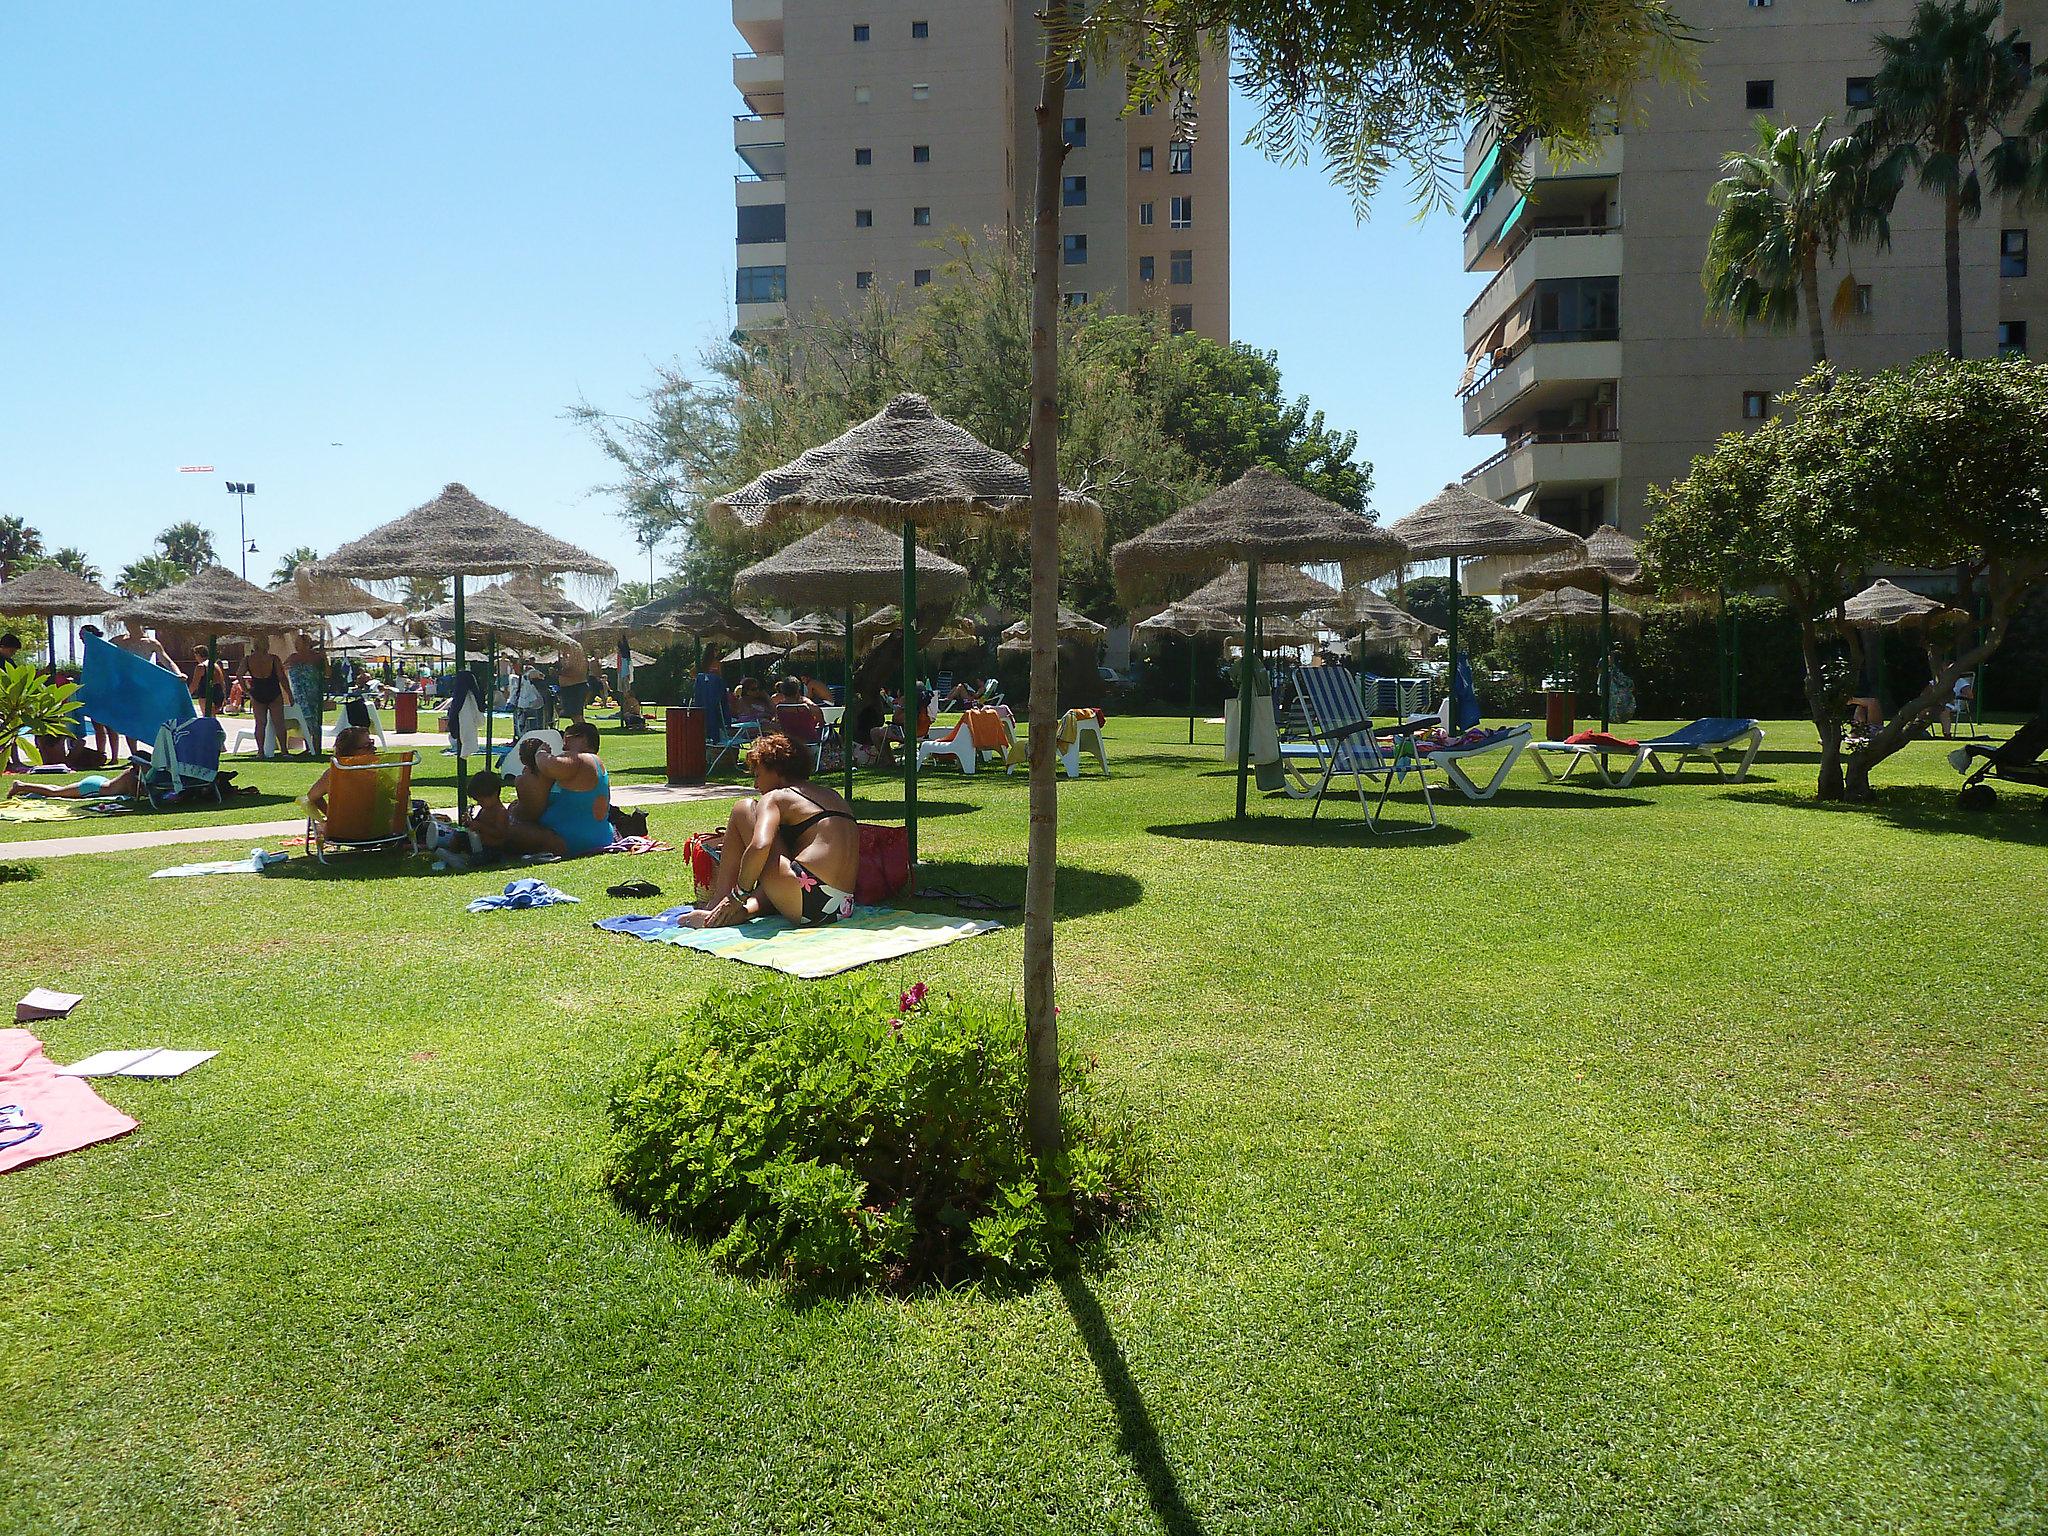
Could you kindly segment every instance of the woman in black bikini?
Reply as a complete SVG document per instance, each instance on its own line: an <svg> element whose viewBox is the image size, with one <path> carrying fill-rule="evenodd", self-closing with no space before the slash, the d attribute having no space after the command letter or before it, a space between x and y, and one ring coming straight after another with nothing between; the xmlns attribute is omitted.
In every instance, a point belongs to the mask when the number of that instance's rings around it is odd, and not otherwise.
<svg viewBox="0 0 2048 1536"><path fill-rule="evenodd" d="M260 646L249 654L244 664L244 675L247 680L259 758L284 757L286 740L285 703L290 697L286 669L276 656Z"/></svg>
<svg viewBox="0 0 2048 1536"><path fill-rule="evenodd" d="M731 926L773 912L805 925L827 924L851 915L859 862L859 826L848 804L837 792L809 780L813 765L810 750L773 731L756 739L745 756L759 794L735 804L728 826L716 878L706 904L682 920L691 927Z"/></svg>

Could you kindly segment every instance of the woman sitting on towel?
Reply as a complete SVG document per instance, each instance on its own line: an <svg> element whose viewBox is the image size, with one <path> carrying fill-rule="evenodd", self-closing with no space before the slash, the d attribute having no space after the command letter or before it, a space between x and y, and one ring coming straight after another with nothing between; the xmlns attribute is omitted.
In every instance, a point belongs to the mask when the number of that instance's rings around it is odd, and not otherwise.
<svg viewBox="0 0 2048 1536"><path fill-rule="evenodd" d="M709 903L681 920L695 927L732 926L773 912L805 925L829 924L851 915L859 862L859 828L850 806L838 793L809 779L813 768L810 751L779 732L768 732L751 744L745 758L759 793L734 805Z"/></svg>
<svg viewBox="0 0 2048 1536"><path fill-rule="evenodd" d="M596 725L581 719L562 730L563 750L555 754L536 738L521 745L521 758L525 768L517 783L517 800L503 846L512 853L549 853L568 858L598 852L616 840L610 819L609 775L598 753L599 735Z"/></svg>

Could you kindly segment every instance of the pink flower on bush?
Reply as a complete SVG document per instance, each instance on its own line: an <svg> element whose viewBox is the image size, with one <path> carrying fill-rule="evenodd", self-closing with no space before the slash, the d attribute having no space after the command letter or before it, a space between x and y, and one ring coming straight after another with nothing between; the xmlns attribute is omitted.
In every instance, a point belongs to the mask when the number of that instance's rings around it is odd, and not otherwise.
<svg viewBox="0 0 2048 1536"><path fill-rule="evenodd" d="M927 984L919 982L899 996L899 1008L906 1013L919 1010L924 1007L928 992Z"/></svg>

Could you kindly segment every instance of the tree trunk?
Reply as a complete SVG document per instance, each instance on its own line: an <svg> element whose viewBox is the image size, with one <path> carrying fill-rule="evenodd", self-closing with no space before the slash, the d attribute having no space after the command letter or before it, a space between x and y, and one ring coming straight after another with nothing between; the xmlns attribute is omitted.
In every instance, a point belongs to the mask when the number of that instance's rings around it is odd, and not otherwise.
<svg viewBox="0 0 2048 1536"><path fill-rule="evenodd" d="M1057 847L1057 783L1055 765L1058 686L1057 614L1059 573L1058 360L1061 176L1065 150L1062 127L1067 66L1052 42L1052 30L1065 20L1066 0L1049 0L1043 17L1047 32L1040 101L1036 109L1037 159L1034 190L1031 343L1031 413L1027 454L1031 481L1030 549L1029 822L1024 933L1024 1004L1027 1062L1026 1131L1032 1153L1042 1161L1056 1157L1061 1147L1057 1018L1054 1003L1053 925Z"/></svg>
<svg viewBox="0 0 2048 1536"><path fill-rule="evenodd" d="M1952 358L1961 359L1963 355L1960 238L1961 209L1959 195L1953 191L1944 196L1943 246L1946 283L1946 315L1947 351Z"/></svg>
<svg viewBox="0 0 2048 1536"><path fill-rule="evenodd" d="M1820 759L1817 795L1823 801L1843 799L1843 782L1841 762L1841 725L1827 697L1817 627L1803 617L1800 625L1801 645L1809 712L1819 734ZM1810 606L1802 602L1800 613L1810 612Z"/></svg>
<svg viewBox="0 0 2048 1536"><path fill-rule="evenodd" d="M1807 314L1807 326L1813 362L1817 365L1827 361L1817 268L1817 254L1810 250L1805 257L1801 279L1802 299Z"/></svg>

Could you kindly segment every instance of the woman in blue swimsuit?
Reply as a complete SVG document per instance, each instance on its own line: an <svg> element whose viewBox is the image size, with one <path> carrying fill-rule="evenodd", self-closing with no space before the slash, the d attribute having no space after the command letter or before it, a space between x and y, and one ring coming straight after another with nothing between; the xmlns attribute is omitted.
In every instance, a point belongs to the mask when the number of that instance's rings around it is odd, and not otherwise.
<svg viewBox="0 0 2048 1536"><path fill-rule="evenodd" d="M530 772L547 785L547 800L536 821L514 820L507 834L506 847L516 853L545 852L567 857L595 853L616 840L609 816L609 776L598 754L599 734L595 725L580 720L563 731L563 752L551 753L543 746L534 752Z"/></svg>

